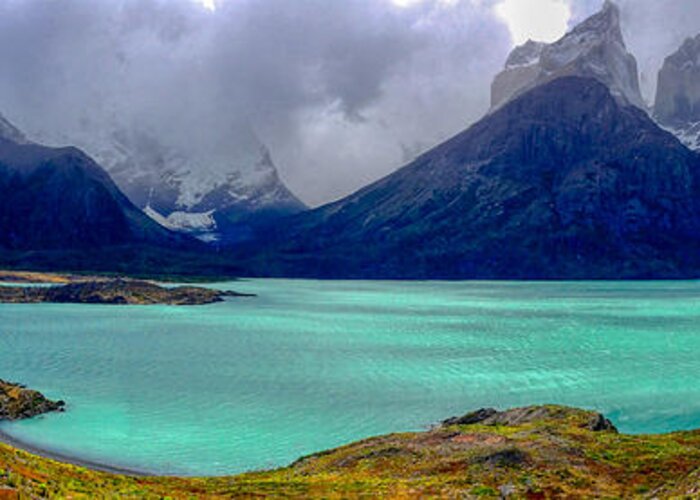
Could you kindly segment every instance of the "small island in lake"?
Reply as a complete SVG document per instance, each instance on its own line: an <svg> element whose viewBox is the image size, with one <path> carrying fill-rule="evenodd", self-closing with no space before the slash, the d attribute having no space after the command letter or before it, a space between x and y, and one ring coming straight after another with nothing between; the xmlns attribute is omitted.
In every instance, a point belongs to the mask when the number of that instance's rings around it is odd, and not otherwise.
<svg viewBox="0 0 700 500"><path fill-rule="evenodd" d="M0 421L5 420L20 420L55 411L63 411L65 404L63 401L54 401L47 399L44 395L37 391L28 389L21 385L4 381L0 378Z"/></svg>
<svg viewBox="0 0 700 500"><path fill-rule="evenodd" d="M221 302L227 297L250 297L251 295L192 286L165 287L151 282L119 278L107 280L76 282L58 286L0 286L0 303L64 303L134 305L201 305Z"/></svg>

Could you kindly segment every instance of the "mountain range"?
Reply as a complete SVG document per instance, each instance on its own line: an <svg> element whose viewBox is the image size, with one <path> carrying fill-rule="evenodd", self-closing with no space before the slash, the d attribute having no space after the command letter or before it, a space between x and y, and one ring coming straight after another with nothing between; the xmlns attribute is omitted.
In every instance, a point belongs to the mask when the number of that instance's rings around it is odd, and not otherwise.
<svg viewBox="0 0 700 500"><path fill-rule="evenodd" d="M120 126L114 119L108 123L86 126L65 132L41 134L42 140L51 143L76 145L86 152L109 173L117 185L132 202L158 223L174 231L190 234L205 241L224 245L247 239L257 224L274 218L297 213L307 208L282 182L268 149L247 126L232 128L224 144L207 143L207 147L194 148L194 144L175 146L155 133L142 128Z"/></svg>
<svg viewBox="0 0 700 500"><path fill-rule="evenodd" d="M667 278L700 277L700 158L651 119L640 94L636 60L625 48L618 7L608 1L601 10L553 44L530 42L514 50L492 87L492 110L483 120L389 176L340 201L289 219L282 229L257 246L250 246L240 255L251 260L254 274L339 278L542 279Z"/></svg>
<svg viewBox="0 0 700 500"><path fill-rule="evenodd" d="M528 91L453 138L393 174L343 200L292 219L263 252L253 251L260 260L255 272L261 274L340 278L550 279L677 277L700 274L700 158L652 121L642 109L620 103L606 86L593 78L562 77Z"/></svg>
<svg viewBox="0 0 700 500"><path fill-rule="evenodd" d="M388 176L337 202L310 211L282 184L267 148L251 133L236 133L235 155L201 151L194 155L165 145L147 133L134 131L109 132L106 137L81 139L98 163L77 148L49 148L32 143L5 119L0 120L0 192L2 208L0 256L58 250L64 270L80 262L83 267L139 261L142 268L163 267L163 252L174 249L169 269L228 269L246 275L337 278L459 279L622 279L700 277L700 163L698 131L700 124L700 37L688 40L661 68L655 106L647 106L641 95L635 58L627 50L620 26L620 10L609 0L601 10L552 44L531 41L514 49L492 86L492 108L482 120ZM181 232L216 243L217 253Z"/></svg>

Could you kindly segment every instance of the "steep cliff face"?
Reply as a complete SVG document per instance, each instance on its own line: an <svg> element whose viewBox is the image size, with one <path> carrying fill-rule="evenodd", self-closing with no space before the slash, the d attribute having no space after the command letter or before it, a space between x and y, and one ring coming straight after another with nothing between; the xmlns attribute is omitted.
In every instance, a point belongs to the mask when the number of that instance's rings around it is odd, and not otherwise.
<svg viewBox="0 0 700 500"><path fill-rule="evenodd" d="M530 41L514 50L509 58L503 71L497 75L492 85L492 108L497 108L526 91L544 83L565 76L578 76L595 78L606 85L620 102L644 109L646 106L640 92L636 59L627 51L620 25L620 12L616 5L608 0L600 12L585 20L562 38L551 44L544 44Z"/></svg>
<svg viewBox="0 0 700 500"><path fill-rule="evenodd" d="M654 110L654 115L658 122L678 136L680 140L693 149L700 150L700 34L694 38L688 38L675 53L667 57L659 74L656 100Z"/></svg>
<svg viewBox="0 0 700 500"><path fill-rule="evenodd" d="M271 247L254 249L262 255L274 255L258 272L300 276L414 278L623 278L700 276L700 164L698 156L656 125L643 110L621 104L602 83L592 78L566 77L540 86L511 101L463 133L442 144L399 171L345 199L292 219Z"/></svg>

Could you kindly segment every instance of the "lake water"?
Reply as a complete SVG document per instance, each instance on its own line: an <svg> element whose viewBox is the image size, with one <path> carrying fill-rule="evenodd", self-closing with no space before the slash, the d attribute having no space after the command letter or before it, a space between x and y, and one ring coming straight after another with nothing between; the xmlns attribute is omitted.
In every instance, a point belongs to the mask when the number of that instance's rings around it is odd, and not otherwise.
<svg viewBox="0 0 700 500"><path fill-rule="evenodd" d="M500 283L336 282L258 280L224 284L220 288L259 293L259 297L200 307L137 307L78 305L0 305L0 377L21 382L68 402L68 412L1 426L16 438L56 451L99 462L165 473L220 475L287 464L302 455L381 433L422 429L442 419L480 407L559 403L599 409L609 415L624 432L659 432L700 426L700 282L616 283Z"/></svg>

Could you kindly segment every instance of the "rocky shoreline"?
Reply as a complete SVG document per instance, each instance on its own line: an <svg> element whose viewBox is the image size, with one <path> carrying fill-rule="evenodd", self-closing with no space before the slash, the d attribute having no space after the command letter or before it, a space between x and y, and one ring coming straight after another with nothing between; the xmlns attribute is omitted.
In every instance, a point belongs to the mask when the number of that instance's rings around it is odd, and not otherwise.
<svg viewBox="0 0 700 500"><path fill-rule="evenodd" d="M4 381L0 378L0 421L6 420L12 421L30 418L43 414L53 412L60 412L64 411L65 405L65 401L54 401L47 399L44 395L37 391L29 389L22 385Z"/></svg>
<svg viewBox="0 0 700 500"><path fill-rule="evenodd" d="M133 305L203 305L221 302L228 297L251 297L255 295L190 286L164 287L151 282L126 279L113 279L109 280L78 282L57 286L42 287L34 286L0 286L0 303L55 303Z"/></svg>

